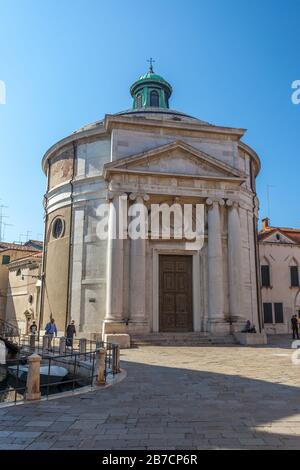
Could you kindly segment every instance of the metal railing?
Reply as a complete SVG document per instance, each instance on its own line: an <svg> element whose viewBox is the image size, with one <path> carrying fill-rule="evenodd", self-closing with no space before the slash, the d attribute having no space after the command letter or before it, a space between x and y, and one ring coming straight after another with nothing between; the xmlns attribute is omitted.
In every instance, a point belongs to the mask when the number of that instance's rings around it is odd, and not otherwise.
<svg viewBox="0 0 300 470"><path fill-rule="evenodd" d="M59 337L47 335L41 336L30 334L32 335L22 335L19 337L18 344L21 355L31 354L33 351L43 356L57 354L63 355L64 354L72 355L81 352L88 352L95 351L97 348L102 347L103 341L98 341L90 340L83 338L75 338L71 340L65 337Z"/></svg>
<svg viewBox="0 0 300 470"><path fill-rule="evenodd" d="M55 353L57 345L54 340L51 353L44 354L43 345L37 344L37 348L30 351L37 353L40 347L40 352L41 360L40 367L47 368L47 374L40 374L40 392L43 397L47 397L52 394L64 391L73 391L84 386L94 386L98 371L96 368L97 354L101 350L105 352L104 371L104 383L107 383L108 378L120 372L120 368L119 364L120 358L119 345L103 342L87 341L85 350L81 352L74 346L68 353L67 349L64 354ZM22 400L26 397L27 387L28 383L20 384L22 371L21 366L27 365L27 356L18 356L17 358L7 361L8 374L7 386L1 389L1 382L0 385L0 402L13 403ZM53 366L57 366L62 367L68 370L68 374L62 380L53 380ZM9 367L15 365L13 376L9 371Z"/></svg>
<svg viewBox="0 0 300 470"><path fill-rule="evenodd" d="M0 336L7 339L12 339L20 336L20 332L18 328L15 324L0 319Z"/></svg>

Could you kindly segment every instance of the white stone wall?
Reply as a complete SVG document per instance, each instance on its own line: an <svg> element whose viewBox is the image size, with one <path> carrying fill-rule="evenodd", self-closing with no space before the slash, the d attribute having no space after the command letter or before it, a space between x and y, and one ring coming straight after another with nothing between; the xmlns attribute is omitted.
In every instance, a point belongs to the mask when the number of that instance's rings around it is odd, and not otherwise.
<svg viewBox="0 0 300 470"><path fill-rule="evenodd" d="M90 142L80 143L77 148L77 159L76 176L77 178L84 177L90 177L102 175L103 165L109 161L111 148L110 150L111 143L109 138L103 138Z"/></svg>
<svg viewBox="0 0 300 470"><path fill-rule="evenodd" d="M106 202L108 190L134 192L149 191L150 195L159 194L187 196L197 201L201 198L220 198L224 201L231 199L238 201L241 230L241 299L240 318L251 320L258 328L256 281L253 220L253 194L250 187L250 158L247 153L238 149L238 142L234 136L204 136L202 131L200 136L178 130L178 135L162 127L151 131L114 128L109 136L87 139L78 142L74 182L67 182L51 190L48 196L48 212L73 202L73 231L71 273L71 316L76 322L79 334L86 336L90 333L99 334L106 314L107 280L107 242L98 240L96 233L98 218L96 212L99 204ZM248 177L245 183L240 184L223 181L191 180L171 178L162 182L158 177L153 181L150 176L122 175L113 175L113 181L107 182L103 180L102 173L104 164L176 141L180 140L245 173ZM207 241L210 233L206 233L206 238L204 246L200 253L193 253L194 293L194 324L197 331L206 331L208 320L208 274ZM153 331L157 326L157 263L159 248L149 240L146 244L146 297L144 331ZM230 315L228 244L228 207L220 205L221 224L222 262L224 304L223 308L224 316ZM122 271L118 273L122 280L122 313L124 319L131 316L131 286L130 281L132 261L130 251L130 241L123 241L123 255L124 263ZM166 162L164 170L187 174L191 167L191 161L175 159L170 162ZM183 243L165 245L162 251L180 253L183 249Z"/></svg>
<svg viewBox="0 0 300 470"><path fill-rule="evenodd" d="M149 132L138 130L134 131L125 129L114 129L112 134L111 155L111 160L119 159L143 152L168 143L174 142L174 140L181 140L194 147L205 152L226 163L238 169L247 170L247 166L243 162L244 156L240 157L238 150L238 142L233 140L222 138L218 140L214 138L204 137L195 137L187 136L179 131L177 135L170 133L166 130L162 130L154 132Z"/></svg>

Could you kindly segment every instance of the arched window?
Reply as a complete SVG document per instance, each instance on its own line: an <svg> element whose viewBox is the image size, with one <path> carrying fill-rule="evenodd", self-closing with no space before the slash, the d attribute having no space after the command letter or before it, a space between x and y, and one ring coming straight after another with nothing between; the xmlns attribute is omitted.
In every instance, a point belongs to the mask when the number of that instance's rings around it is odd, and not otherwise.
<svg viewBox="0 0 300 470"><path fill-rule="evenodd" d="M290 272L290 287L299 287L299 269L297 260L293 257L290 262L289 264Z"/></svg>
<svg viewBox="0 0 300 470"><path fill-rule="evenodd" d="M265 257L263 257L261 264L261 283L262 287L271 287L271 273L270 264L267 258Z"/></svg>
<svg viewBox="0 0 300 470"><path fill-rule="evenodd" d="M60 238L63 234L64 230L64 223L62 219L60 218L56 218L53 223L52 230L52 234L55 239L56 239Z"/></svg>
<svg viewBox="0 0 300 470"><path fill-rule="evenodd" d="M141 108L142 106L142 95L140 94L138 94L136 98L136 106L137 108Z"/></svg>
<svg viewBox="0 0 300 470"><path fill-rule="evenodd" d="M159 107L159 97L158 92L153 90L152 92L151 90L150 97L150 106L153 107Z"/></svg>
<svg viewBox="0 0 300 470"><path fill-rule="evenodd" d="M169 106L169 102L167 93L165 91L165 103L168 108Z"/></svg>

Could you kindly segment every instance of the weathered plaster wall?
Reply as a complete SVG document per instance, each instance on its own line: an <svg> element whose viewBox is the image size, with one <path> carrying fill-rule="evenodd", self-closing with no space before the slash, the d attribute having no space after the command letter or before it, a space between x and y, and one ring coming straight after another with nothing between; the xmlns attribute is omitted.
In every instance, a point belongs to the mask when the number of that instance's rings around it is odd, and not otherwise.
<svg viewBox="0 0 300 470"><path fill-rule="evenodd" d="M53 212L49 216L47 226L46 262L44 296L44 303L43 328L49 320L51 312L56 322L57 326L60 331L64 332L67 315L68 283L69 256L70 236L71 207L64 207ZM65 225L64 235L60 239L55 239L52 234L52 222L57 217L63 218Z"/></svg>

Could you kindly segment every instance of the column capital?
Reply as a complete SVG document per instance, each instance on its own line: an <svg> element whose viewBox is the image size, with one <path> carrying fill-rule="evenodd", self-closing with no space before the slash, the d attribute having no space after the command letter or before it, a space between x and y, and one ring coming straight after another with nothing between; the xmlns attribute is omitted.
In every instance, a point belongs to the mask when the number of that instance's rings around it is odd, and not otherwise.
<svg viewBox="0 0 300 470"><path fill-rule="evenodd" d="M236 208L237 208L241 205L240 204L238 201L230 199L227 199L226 204L227 207Z"/></svg>
<svg viewBox="0 0 300 470"><path fill-rule="evenodd" d="M224 199L220 198L207 198L205 202L209 207L213 207L216 203L217 204L221 206L224 206L225 204L225 203Z"/></svg>
<svg viewBox="0 0 300 470"><path fill-rule="evenodd" d="M144 201L146 202L149 201L150 197L149 195L144 193L145 194L139 193L132 193L129 195L129 199L133 201L134 201L140 198Z"/></svg>
<svg viewBox="0 0 300 470"><path fill-rule="evenodd" d="M127 200L128 196L127 193L125 193L121 191L108 191L106 196L106 200L111 202L112 201L117 197L121 197L122 199Z"/></svg>

